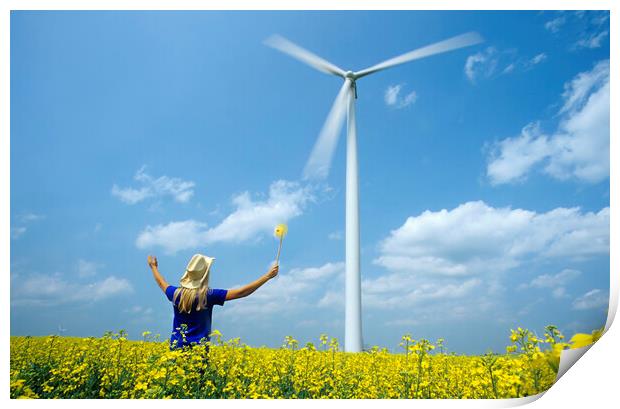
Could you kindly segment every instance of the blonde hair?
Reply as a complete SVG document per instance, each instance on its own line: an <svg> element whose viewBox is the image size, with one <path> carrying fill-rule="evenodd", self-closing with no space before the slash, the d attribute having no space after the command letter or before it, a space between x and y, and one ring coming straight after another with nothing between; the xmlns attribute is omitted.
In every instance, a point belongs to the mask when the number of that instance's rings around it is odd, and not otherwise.
<svg viewBox="0 0 620 409"><path fill-rule="evenodd" d="M181 313L190 313L192 309L195 300L197 299L196 311L204 310L207 306L207 294L208 286L205 281L204 285L197 289L192 289L180 287L175 290L173 297L173 302ZM177 299L179 300L178 305L176 304Z"/></svg>

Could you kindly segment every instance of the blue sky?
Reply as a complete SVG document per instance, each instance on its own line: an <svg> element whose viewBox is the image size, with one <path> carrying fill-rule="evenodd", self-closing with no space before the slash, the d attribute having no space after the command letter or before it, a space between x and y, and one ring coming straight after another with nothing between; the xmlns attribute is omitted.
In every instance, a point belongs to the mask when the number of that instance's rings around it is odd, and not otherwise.
<svg viewBox="0 0 620 409"><path fill-rule="evenodd" d="M13 12L11 18L11 335L48 335L62 327L67 336L100 336L107 330L125 329L135 338L145 329L168 337L173 312L146 267L146 254L156 254L167 281L177 283L191 254L199 252L215 257L211 286L225 288L247 283L266 271L278 247L270 233L277 222L289 223L282 255L280 276L248 298L230 303L214 312L214 328L253 345L278 346L286 334L305 342L326 333L343 340L344 180L345 140L341 137L329 177L322 184L302 181L301 172L341 83L265 46L262 40L277 32L345 69L358 70L426 44L474 29L486 39L483 44L414 62L363 78L358 83L358 128L364 344L396 348L403 333L433 339L444 337L450 350L466 353L504 350L510 329L519 326L540 330L553 323L569 334L602 326L606 320L609 283L609 21L607 12Z"/></svg>

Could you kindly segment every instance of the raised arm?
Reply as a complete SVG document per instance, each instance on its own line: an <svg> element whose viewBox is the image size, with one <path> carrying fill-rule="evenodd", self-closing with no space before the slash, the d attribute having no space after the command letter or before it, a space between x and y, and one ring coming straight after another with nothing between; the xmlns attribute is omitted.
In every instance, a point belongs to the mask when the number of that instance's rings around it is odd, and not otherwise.
<svg viewBox="0 0 620 409"><path fill-rule="evenodd" d="M153 276L158 285L165 294L166 289L168 286L168 284L161 274L158 269L158 262L156 257L154 256L150 256L150 254L147 258L147 262L149 265L152 271Z"/></svg>
<svg viewBox="0 0 620 409"><path fill-rule="evenodd" d="M230 300L246 297L251 294L260 287L268 281L278 275L279 266L275 263L268 272L253 282L241 287L234 289L228 290L226 297L226 301Z"/></svg>

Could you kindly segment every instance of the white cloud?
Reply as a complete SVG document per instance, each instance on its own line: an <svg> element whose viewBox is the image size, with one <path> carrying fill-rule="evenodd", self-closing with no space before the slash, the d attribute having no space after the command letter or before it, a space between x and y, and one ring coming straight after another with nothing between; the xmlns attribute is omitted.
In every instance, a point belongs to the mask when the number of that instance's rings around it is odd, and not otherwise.
<svg viewBox="0 0 620 409"><path fill-rule="evenodd" d="M609 255L609 207L597 212L583 212L578 208L558 208L542 213L521 209L491 207L483 202L467 202L451 210L429 211L410 217L398 228L392 231L378 246L379 255L373 262L388 271L378 276L369 271L363 271L362 296L365 311L390 311L390 325L411 325L411 310L415 311L415 322L438 318L447 320L473 316L477 314L492 314L500 299L505 296L506 289L501 282L506 275L518 273L521 267L558 261L580 260ZM344 263L338 263L316 269L297 270L281 277L282 282L257 298L243 312L260 314L280 312L283 304L289 306L300 303L303 310L312 305L340 313L344 307ZM548 288L556 299L568 297L565 286L580 274L577 270L565 269L556 274L539 275L520 288ZM272 302L276 293L283 298L281 302Z"/></svg>
<svg viewBox="0 0 620 409"><path fill-rule="evenodd" d="M161 247L169 254L185 249L194 248L217 242L226 242L239 243L254 240L265 234L271 234L275 225L301 215L306 204L314 199L311 188L307 186L303 187L294 182L280 180L272 183L269 189L268 197L264 200L253 200L249 192L245 192L234 197L232 202L236 209L217 225L209 228L206 223L193 220L178 221L152 226L147 226L139 235L136 241L137 247L142 249Z"/></svg>
<svg viewBox="0 0 620 409"><path fill-rule="evenodd" d="M394 105L396 104L401 87L401 85L396 85L394 86L388 86L388 87L385 92L384 99L386 104L390 106Z"/></svg>
<svg viewBox="0 0 620 409"><path fill-rule="evenodd" d="M22 223L27 223L41 220L45 218L45 217L46 216L37 214L31 213L27 213L22 215L18 218L20 219Z"/></svg>
<svg viewBox="0 0 620 409"><path fill-rule="evenodd" d="M498 64L497 50L493 47L489 47L483 51L477 53L469 56L466 61L464 69L466 75L471 82L475 82L476 79L480 77L489 77L494 74Z"/></svg>
<svg viewBox="0 0 620 409"><path fill-rule="evenodd" d="M573 36L577 34L577 39L569 49L576 50L587 48L600 48L603 40L609 35L609 30L601 30L601 26L607 23L609 19L609 11L596 11L592 10L586 11L580 10L573 12L563 12L557 17L545 23L545 28L552 33L558 33L568 22L571 30L567 30L566 36Z"/></svg>
<svg viewBox="0 0 620 409"><path fill-rule="evenodd" d="M581 107L569 110L567 116L563 118L558 129L549 142L552 151L545 172L556 178L564 180L572 178L591 183L599 182L609 177L609 147L610 129L609 120L610 108L609 61L597 65L591 74L598 75L597 71L604 71L607 75L596 84L601 88L591 90L586 102ZM575 90L576 94L582 90Z"/></svg>
<svg viewBox="0 0 620 409"><path fill-rule="evenodd" d="M138 305L136 305L124 310L124 312L132 314L134 314L149 315L153 313L153 309L150 307L146 307Z"/></svg>
<svg viewBox="0 0 620 409"><path fill-rule="evenodd" d="M579 208L559 208L543 213L521 209L503 208L494 208L481 201L464 203L451 210L444 209L436 212L426 211L415 217L409 217L402 226L392 232L380 245L381 254L374 262L394 272L448 276L466 276L488 271L501 271L519 265L524 258L550 257L584 258L609 253L609 208L605 208L597 213L582 213Z"/></svg>
<svg viewBox="0 0 620 409"><path fill-rule="evenodd" d="M524 180L526 175L531 168L545 158L549 156L550 148L547 136L541 134L540 128L538 123L532 123L523 128L519 137L507 138L497 143L493 147L493 151L487 169L487 174L492 184L499 184L511 182L518 182Z"/></svg>
<svg viewBox="0 0 620 409"><path fill-rule="evenodd" d="M609 11L603 11L601 12L596 14L592 17L591 22L593 24L599 26L609 21Z"/></svg>
<svg viewBox="0 0 620 409"><path fill-rule="evenodd" d="M328 235L328 239L333 240L342 240L344 237L344 235L342 231L336 231L334 232L333 232Z"/></svg>
<svg viewBox="0 0 620 409"><path fill-rule="evenodd" d="M583 212L578 208L557 208L543 213L522 209L496 208L479 201L464 203L450 210L429 211L410 217L399 227L391 232L378 246L379 255L373 260L374 264L387 270L387 274L362 280L362 295L365 308L390 310L394 320L407 320L412 308L416 311L415 320L433 319L438 316L447 319L479 314L493 314L493 306L499 306L506 290L501 281L508 275L518 273L521 267L558 261L580 260L609 255L609 208L605 208L597 213ZM522 287L550 288L557 284L562 286L579 273L568 269L554 275L542 275ZM343 294L330 289L320 301L324 306L341 307ZM553 289L555 297L566 297L566 290Z"/></svg>
<svg viewBox="0 0 620 409"><path fill-rule="evenodd" d="M88 304L124 294L133 293L133 288L127 279L110 276L100 281L85 284L78 282L64 279L60 273L47 275L35 274L27 276L21 276L17 279L11 279L11 305L20 306L51 306L74 303Z"/></svg>
<svg viewBox="0 0 620 409"><path fill-rule="evenodd" d="M552 294L554 298L562 298L567 296L565 286L579 276L581 272L577 270L569 269L565 269L556 274L544 274L536 277L527 284L522 284L518 289L535 288L547 288L552 290Z"/></svg>
<svg viewBox="0 0 620 409"><path fill-rule="evenodd" d="M376 318L380 317L382 323L389 326L409 326L421 323L447 321L466 318L471 319L478 313L488 312L490 308L498 304L489 301L489 291L483 280L478 278L469 278L463 281L453 280L437 277L433 279L400 274L389 274L374 278L362 279L362 304L364 314L369 314ZM319 301L319 306L339 315L344 313L344 303L345 299L344 282L334 285L330 283L331 289L327 290ZM362 275L367 275L366 270Z"/></svg>
<svg viewBox="0 0 620 409"><path fill-rule="evenodd" d="M122 311L127 314L132 324L142 326L142 328L146 329L150 328L148 324L151 324L156 321L157 316L153 308L139 305L135 305Z"/></svg>
<svg viewBox="0 0 620 409"><path fill-rule="evenodd" d="M512 49L500 50L494 47L489 47L485 50L469 56L466 61L464 71L468 79L473 83L480 79L484 79L513 73L527 71L546 60L547 56L544 52L528 58L519 56L516 50Z"/></svg>
<svg viewBox="0 0 620 409"><path fill-rule="evenodd" d="M573 303L573 309L578 310L585 310L599 308L603 307L607 308L609 301L609 294L606 292L599 289L594 289L575 299Z"/></svg>
<svg viewBox="0 0 620 409"><path fill-rule="evenodd" d="M148 188L144 187L139 189L129 188L119 188L116 184L112 186L111 194L117 197L123 202L129 204L135 204L144 200L149 197L152 197L152 192Z"/></svg>
<svg viewBox="0 0 620 409"><path fill-rule="evenodd" d="M385 322L385 325L389 326L404 327L408 327L415 326L420 324L420 320L410 319L397 319L395 320L390 320Z"/></svg>
<svg viewBox="0 0 620 409"><path fill-rule="evenodd" d="M534 65L536 65L543 62L547 59L547 55L544 53L540 53L533 57L529 60L529 64Z"/></svg>
<svg viewBox="0 0 620 409"><path fill-rule="evenodd" d="M506 66L502 72L502 74L507 74L511 73L515 70L516 66L516 63L510 63L510 64Z"/></svg>
<svg viewBox="0 0 620 409"><path fill-rule="evenodd" d="M552 290L552 295L553 297L558 299L560 298L564 298L568 296L566 293L566 288L564 287L558 287Z"/></svg>
<svg viewBox="0 0 620 409"><path fill-rule="evenodd" d="M136 246L141 249L150 249L156 247L162 247L167 254L173 254L180 250L199 247L206 243L207 224L193 220L188 220L184 221L178 221L152 226L147 226L139 235L136 240Z"/></svg>
<svg viewBox="0 0 620 409"><path fill-rule="evenodd" d="M207 242L223 241L228 242L241 242L246 241L261 233L271 234L274 226L278 223L286 221L302 214L304 206L314 198L310 187L301 187L298 183L279 180L270 185L268 198L263 201L253 201L248 192L237 196L232 200L237 209L224 219L221 223L210 230L207 235Z"/></svg>
<svg viewBox="0 0 620 409"><path fill-rule="evenodd" d="M609 60L599 62L591 71L578 74L571 82L566 84L563 95L564 103L559 112L560 121L556 131L546 136L537 123L528 124L517 137L508 138L494 144L488 159L487 174L492 184L499 184L523 181L535 166L544 165L543 172L559 180L575 179L590 183L600 182L609 176Z"/></svg>
<svg viewBox="0 0 620 409"><path fill-rule="evenodd" d="M29 224L41 220L45 218L45 216L32 213L26 213L16 217L20 225L21 224ZM10 235L11 239L17 239L25 234L28 229L27 227L22 225L23 226L19 226L11 227L10 231Z"/></svg>
<svg viewBox="0 0 620 409"><path fill-rule="evenodd" d="M335 307L342 308L344 305L344 292L342 288L341 291L331 290L327 290L324 294L319 300L317 306L321 308L330 308Z"/></svg>
<svg viewBox="0 0 620 409"><path fill-rule="evenodd" d="M94 262L86 261L88 260L79 259L77 265L77 270L78 276L83 277L90 277L96 275L98 270L102 265L98 263Z"/></svg>
<svg viewBox="0 0 620 409"><path fill-rule="evenodd" d="M308 312L317 307L323 307L327 305L321 299L317 300L316 292L338 279L342 279L344 272L344 263L340 262L334 263L330 262L319 267L295 268L288 272L280 273L277 278L273 279L249 297L235 302L221 313L236 321L242 317L252 319L264 317L274 313L283 314L289 314L302 311Z"/></svg>
<svg viewBox="0 0 620 409"><path fill-rule="evenodd" d="M442 279L429 280L412 275L395 273L382 276L378 278L363 280L362 284L363 300L365 306L380 309L395 309L408 308L435 301L444 302L463 298L481 286L482 282L479 278L472 278L462 281L449 281Z"/></svg>
<svg viewBox="0 0 620 409"><path fill-rule="evenodd" d="M609 83L609 69L610 67L609 60L604 60L597 63L592 70L580 73L574 77L571 81L564 84L564 90L562 95L564 102L558 114L573 113L577 112L583 108L591 97L594 91L599 90Z"/></svg>
<svg viewBox="0 0 620 409"><path fill-rule="evenodd" d="M97 301L112 297L118 294L128 293L133 291L132 287L128 280L122 278L118 278L114 276L110 276L99 282L89 284L85 287L88 289L86 297L95 301Z"/></svg>
<svg viewBox="0 0 620 409"><path fill-rule="evenodd" d="M580 39L574 44L574 49L586 48L590 49L597 48L601 47L603 40L609 35L609 31L605 30L600 32L595 33L591 33Z"/></svg>
<svg viewBox="0 0 620 409"><path fill-rule="evenodd" d="M164 176L155 178L145 172L146 167L144 166L138 170L134 176L134 180L141 185L137 188L121 188L114 184L111 191L112 195L118 198L123 202L132 205L143 201L148 198L155 197L171 196L176 201L182 203L188 202L194 194L193 188L196 184L191 181L186 181L179 178Z"/></svg>
<svg viewBox="0 0 620 409"><path fill-rule="evenodd" d="M12 227L10 230L11 235L11 239L16 239L22 236L27 230L27 228L22 226L20 227Z"/></svg>
<svg viewBox="0 0 620 409"><path fill-rule="evenodd" d="M580 271L571 269L566 269L554 275L545 274L535 277L529 284L530 287L539 288L552 288L564 286L569 282L573 280L581 274Z"/></svg>
<svg viewBox="0 0 620 409"><path fill-rule="evenodd" d="M411 91L413 92L408 93L401 101L398 107L401 108L405 107L413 103L417 100L417 94L415 91Z"/></svg>
<svg viewBox="0 0 620 409"><path fill-rule="evenodd" d="M418 255L414 257L402 254L386 254L375 259L375 263L393 271L421 273L429 273L438 274L446 276L461 276L469 274L467 266L460 263L452 263L444 259L439 257Z"/></svg>
<svg viewBox="0 0 620 409"><path fill-rule="evenodd" d="M386 89L384 97L385 103L389 106L399 109L404 108L414 103L417 99L417 93L413 91L409 93L404 96L400 96L400 92L404 86L402 83L397 85L391 85Z"/></svg>
<svg viewBox="0 0 620 409"><path fill-rule="evenodd" d="M566 21L566 17L564 16L560 16L558 17L553 19L546 22L545 24L545 28L549 31L553 33L557 33L565 23Z"/></svg>

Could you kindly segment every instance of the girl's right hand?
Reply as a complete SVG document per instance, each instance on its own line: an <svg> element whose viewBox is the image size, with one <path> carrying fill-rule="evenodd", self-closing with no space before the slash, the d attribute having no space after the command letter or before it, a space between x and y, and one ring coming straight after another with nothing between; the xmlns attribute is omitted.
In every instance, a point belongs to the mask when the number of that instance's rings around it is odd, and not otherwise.
<svg viewBox="0 0 620 409"><path fill-rule="evenodd" d="M274 264L266 274L269 279L273 278L277 276L279 270L279 266L278 264Z"/></svg>

